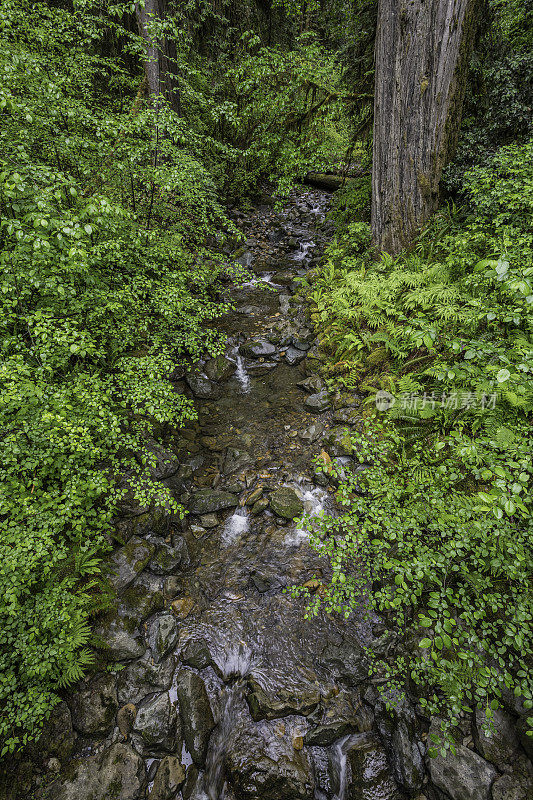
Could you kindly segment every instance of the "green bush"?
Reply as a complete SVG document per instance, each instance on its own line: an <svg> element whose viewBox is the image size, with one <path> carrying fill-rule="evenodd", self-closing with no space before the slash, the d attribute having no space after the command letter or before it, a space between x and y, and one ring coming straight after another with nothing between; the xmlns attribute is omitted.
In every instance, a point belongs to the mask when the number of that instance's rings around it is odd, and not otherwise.
<svg viewBox="0 0 533 800"><path fill-rule="evenodd" d="M150 494L148 436L166 424L176 426L195 415L192 403L176 392L169 376L178 364L188 365L207 351L218 353L223 339L208 323L224 308L216 299L223 258L205 247L206 236L231 231L217 202L215 185L206 170L183 143L185 124L163 109L157 119L162 138L160 163L154 159L154 113L147 107L132 115L97 89L103 75L131 94L130 79L115 69L112 60L98 57L90 45L94 19L33 3L30 15L22 3L3 3L0 106L1 125L0 140L0 428L3 448L0 469L0 710L0 751L13 751L38 734L44 720L59 699L58 690L79 677L93 659L89 646L90 618L106 602L98 565L112 530L111 519L120 498L115 479L126 469L137 475L137 491Z"/></svg>
<svg viewBox="0 0 533 800"><path fill-rule="evenodd" d="M355 453L372 467L341 479L338 496L346 511L339 517L326 518L313 543L330 557L334 572L326 602L329 608L349 612L362 599L389 620L398 637L391 658L375 657L376 670L389 679L388 687L415 687L431 712L447 717L449 728L473 703L495 708L508 689L525 698L525 708L532 708L533 690L528 665L533 651L531 578L532 544L531 486L533 477L531 417L533 403L533 145L502 147L489 165L467 172L464 190L470 204L465 209L440 213L420 238L415 251L375 261L343 224L321 276L308 291L321 321L323 345L331 353L331 379L368 395L361 417L366 419L379 389L396 399L381 420L366 421L354 441ZM377 582L371 594L362 589L368 579Z"/></svg>

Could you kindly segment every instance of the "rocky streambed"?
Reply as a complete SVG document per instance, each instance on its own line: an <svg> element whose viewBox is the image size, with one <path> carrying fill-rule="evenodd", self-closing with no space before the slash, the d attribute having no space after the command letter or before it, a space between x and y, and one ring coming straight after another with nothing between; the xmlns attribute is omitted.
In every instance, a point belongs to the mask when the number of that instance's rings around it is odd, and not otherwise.
<svg viewBox="0 0 533 800"><path fill-rule="evenodd" d="M315 266L332 229L324 218L328 196L311 190L294 196L283 213L266 204L238 220L248 239L239 260L254 276L243 286L227 293L236 308L217 323L229 335L226 354L200 365L194 373L176 376L176 390L195 397L200 418L163 447L153 442L154 475L190 512L184 520L126 499L117 528L125 543L115 550L108 566L118 599L97 629L109 667L79 684L58 707L40 742L31 748L17 771L11 797L51 800L395 800L404 797L433 800L524 800L531 795L531 765L517 735L515 709L497 713L495 734L484 735L480 717L463 729L455 758L428 760L426 754L431 723L406 701L392 713L387 712L370 673L364 645L383 631L360 614L348 619L326 615L306 621L304 605L283 590L329 572L308 545L308 535L293 521L305 511L312 516L331 506L333 489L313 468L312 457L325 448L332 458L346 459L342 430L357 418L358 399L341 403L328 395L317 372L322 359L304 302L296 295L297 279Z"/></svg>

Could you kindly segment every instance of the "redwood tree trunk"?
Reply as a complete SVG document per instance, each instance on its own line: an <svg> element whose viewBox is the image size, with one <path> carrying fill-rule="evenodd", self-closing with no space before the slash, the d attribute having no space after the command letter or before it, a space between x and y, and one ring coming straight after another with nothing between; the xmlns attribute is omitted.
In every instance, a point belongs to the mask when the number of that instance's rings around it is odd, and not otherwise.
<svg viewBox="0 0 533 800"><path fill-rule="evenodd" d="M372 195L372 228L375 245L380 250L394 254L411 243L419 230L437 208L442 170L453 154L457 140L464 96L468 61L475 34L476 14L480 7L479 0L379 0L375 58L375 84Z"/></svg>

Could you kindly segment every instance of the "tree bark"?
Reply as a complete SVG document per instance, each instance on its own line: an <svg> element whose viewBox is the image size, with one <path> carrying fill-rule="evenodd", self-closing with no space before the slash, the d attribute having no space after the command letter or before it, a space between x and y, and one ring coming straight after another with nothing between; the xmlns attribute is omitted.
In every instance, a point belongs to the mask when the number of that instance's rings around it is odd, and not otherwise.
<svg viewBox="0 0 533 800"><path fill-rule="evenodd" d="M479 0L379 0L377 33L375 49L375 78L372 201L372 227L374 242L378 250L395 254L411 244L417 233L438 206L440 178L444 167L453 155L457 141L465 90L468 61L475 34L476 13L480 7Z"/></svg>
<svg viewBox="0 0 533 800"><path fill-rule="evenodd" d="M158 0L145 0L143 5L136 1L135 8L139 32L145 40L146 44L146 50L145 69L148 87L148 93L151 101L158 97L160 92L159 44L154 29L154 25L157 21L159 16Z"/></svg>

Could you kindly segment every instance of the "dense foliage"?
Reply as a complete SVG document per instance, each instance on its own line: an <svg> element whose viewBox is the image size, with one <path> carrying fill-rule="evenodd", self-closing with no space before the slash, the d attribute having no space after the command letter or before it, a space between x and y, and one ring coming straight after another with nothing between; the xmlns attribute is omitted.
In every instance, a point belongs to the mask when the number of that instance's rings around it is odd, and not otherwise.
<svg viewBox="0 0 533 800"><path fill-rule="evenodd" d="M0 422L3 458L0 471L3 532L1 543L0 734L6 752L33 735L57 698L56 689L77 678L88 661L89 616L99 607L101 591L94 581L115 505L113 490L117 475L126 468L139 475L138 485L149 493L147 436L164 423L176 425L194 413L189 400L175 393L169 378L176 364L218 347L218 336L204 323L220 312L213 294L222 259L204 247L207 233L228 228L217 203L214 184L190 147L179 147L184 125L161 112L158 124L166 158L154 168L154 125L150 108L132 112L131 80L113 60L96 55L88 46L94 19L33 3L31 15L21 3L2 3L0 183L1 234L1 379ZM156 218L166 219L166 231L153 224ZM106 82L110 95L102 93L101 82Z"/></svg>
<svg viewBox="0 0 533 800"><path fill-rule="evenodd" d="M532 708L533 688L529 666L533 652L531 579L532 551L531 487L533 478L531 415L533 408L533 145L501 147L489 165L468 171L462 188L469 206L440 212L411 253L374 260L366 248L369 238L364 223L343 223L343 211L339 216L339 233L321 273L308 290L319 317L324 346L332 356L327 370L337 383L368 395L365 418L349 445L358 461L370 467L351 471L337 467L338 497L345 510L340 516L325 518L313 543L331 558L333 577L325 598L328 608L349 613L355 603L366 602L390 622L399 639L375 659L375 669L389 678L390 696L414 684L431 713L445 716L451 728L461 712L481 702L491 710L511 689ZM374 418L376 395L388 409ZM374 591L368 594L361 588L373 582ZM335 471L335 465L322 464L322 468Z"/></svg>

